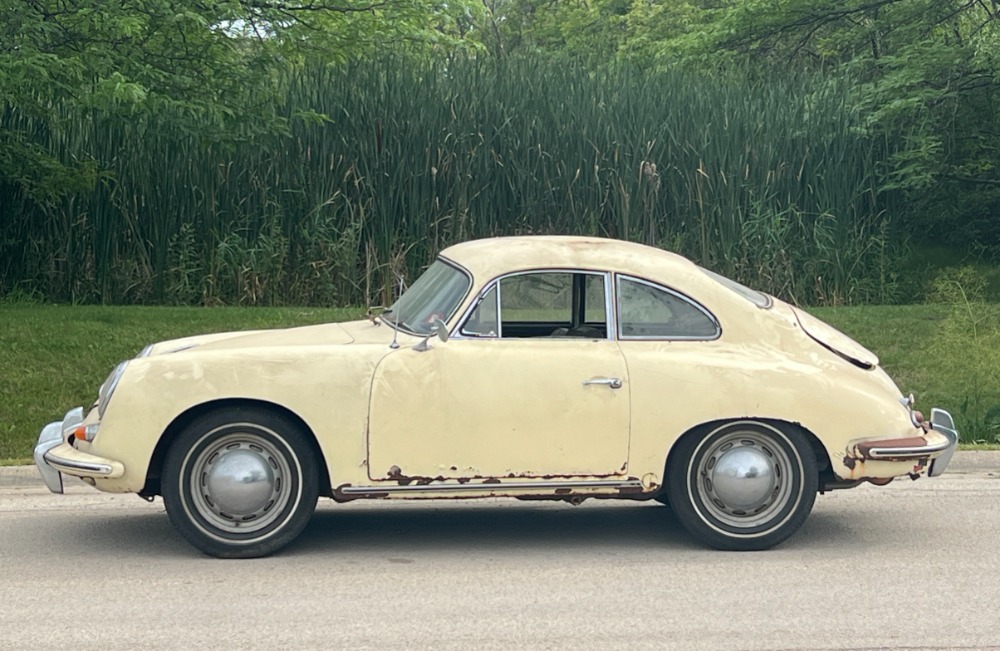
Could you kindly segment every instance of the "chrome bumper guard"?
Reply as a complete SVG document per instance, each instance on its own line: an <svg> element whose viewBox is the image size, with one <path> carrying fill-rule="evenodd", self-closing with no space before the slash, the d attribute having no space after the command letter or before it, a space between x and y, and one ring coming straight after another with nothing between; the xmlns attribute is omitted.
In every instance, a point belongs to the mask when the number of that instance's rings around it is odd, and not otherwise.
<svg viewBox="0 0 1000 651"><path fill-rule="evenodd" d="M931 461L928 472L928 476L933 477L941 475L945 470L957 448L959 437L954 421L950 413L942 409L932 408L931 413L931 425L933 430L942 434L948 438L950 445L938 456Z"/></svg>
<svg viewBox="0 0 1000 651"><path fill-rule="evenodd" d="M60 494L64 492L62 474L45 460L45 454L65 441L65 430L71 430L81 424L84 418L83 407L77 407L67 412L62 421L55 421L46 425L41 431L35 447L33 456L35 464L39 471L44 482L51 492Z"/></svg>
<svg viewBox="0 0 1000 651"><path fill-rule="evenodd" d="M953 419L949 412L938 408L933 408L931 412L930 431L940 435L939 440L929 444L915 444L910 446L888 445L879 446L877 443L887 444L891 441L880 441L875 444L871 444L865 456L872 460L889 460L893 461L908 460L925 460L932 456L928 469L928 477L936 477L943 473L955 452L959 438ZM915 441L925 437L914 437Z"/></svg>
<svg viewBox="0 0 1000 651"><path fill-rule="evenodd" d="M125 469L120 462L96 456L76 449L66 442L67 435L84 422L84 412L81 406L68 411L62 421L57 421L47 424L41 431L34 450L34 460L43 480L51 492L59 494L64 493L63 473L81 477L114 478L121 477Z"/></svg>

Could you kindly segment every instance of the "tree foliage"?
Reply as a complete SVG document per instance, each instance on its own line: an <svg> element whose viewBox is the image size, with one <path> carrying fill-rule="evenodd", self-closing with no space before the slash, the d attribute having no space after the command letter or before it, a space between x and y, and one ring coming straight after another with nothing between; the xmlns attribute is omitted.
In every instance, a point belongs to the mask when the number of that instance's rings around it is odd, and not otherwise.
<svg viewBox="0 0 1000 651"><path fill-rule="evenodd" d="M276 73L311 58L334 63L390 46L396 49L453 50L463 39L462 21L473 15L463 2L424 0L143 0L120 2L99 0L0 0L0 112L31 120L42 130L50 127L64 108L93 112L95 118L140 121L155 114L158 125L168 124L213 140L230 141L284 129L290 116L276 114L273 101L280 92ZM94 183L98 175L95 161L68 162L34 144L36 133L8 130L0 135L0 182L12 183L40 201L52 201Z"/></svg>
<svg viewBox="0 0 1000 651"><path fill-rule="evenodd" d="M885 165L883 190L903 190L914 205L914 229L1000 247L1000 145L1000 0L526 0L488 0L496 28L494 40L506 53L514 49L545 51L556 57L635 64L649 68L683 67L764 78L803 74L852 79L859 109L864 112L867 129L901 144Z"/></svg>

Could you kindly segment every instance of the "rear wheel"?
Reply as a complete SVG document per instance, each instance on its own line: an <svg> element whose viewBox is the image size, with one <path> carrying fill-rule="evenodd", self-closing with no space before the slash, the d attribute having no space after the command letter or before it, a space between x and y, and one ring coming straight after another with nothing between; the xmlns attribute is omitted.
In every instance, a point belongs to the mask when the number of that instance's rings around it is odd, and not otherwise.
<svg viewBox="0 0 1000 651"><path fill-rule="evenodd" d="M284 547L302 531L314 511L318 495L318 466L310 441L298 425L284 417L261 409L229 408L207 414L187 427L173 443L164 463L162 491L169 518L180 534L194 546L209 555L227 558L246 558L266 556Z"/></svg>
<svg viewBox="0 0 1000 651"><path fill-rule="evenodd" d="M759 421L739 421L716 427L705 436L689 435L678 442L668 464L667 493L671 505L678 518L694 537L708 545L723 550L746 551L767 549L785 540L801 527L813 506L818 488L818 469L813 451L802 432L790 426L779 426Z"/></svg>

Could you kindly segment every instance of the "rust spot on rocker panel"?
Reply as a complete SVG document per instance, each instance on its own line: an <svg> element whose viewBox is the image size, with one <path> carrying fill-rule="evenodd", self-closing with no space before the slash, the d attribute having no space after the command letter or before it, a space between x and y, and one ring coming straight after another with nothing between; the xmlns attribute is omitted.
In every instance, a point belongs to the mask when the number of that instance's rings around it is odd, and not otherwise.
<svg viewBox="0 0 1000 651"><path fill-rule="evenodd" d="M433 482L456 481L461 485L476 480L481 480L485 484L492 484L501 483L501 476L499 475L487 478L480 474L455 477L445 477L441 475L434 477L419 475L406 475L399 465L393 465L387 470L386 477L390 480L396 481L399 485L406 486L411 484L422 485L427 485ZM604 479L620 477L622 473L600 473L594 474L582 473L540 474L533 471L508 471L502 477L502 479L532 479L551 480L587 478L596 479ZM453 472L457 470L457 466L453 465L448 468ZM629 476L629 481L638 481L635 477Z"/></svg>
<svg viewBox="0 0 1000 651"><path fill-rule="evenodd" d="M394 465L390 467L387 473L387 478L397 481L399 485L406 486L413 482L415 478L408 477L402 474L401 467Z"/></svg>

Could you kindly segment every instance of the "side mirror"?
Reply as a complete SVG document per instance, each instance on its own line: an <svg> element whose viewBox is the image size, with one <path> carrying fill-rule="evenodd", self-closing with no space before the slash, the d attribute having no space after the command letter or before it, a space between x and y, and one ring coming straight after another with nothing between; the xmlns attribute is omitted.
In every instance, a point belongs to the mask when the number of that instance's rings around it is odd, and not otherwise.
<svg viewBox="0 0 1000 651"><path fill-rule="evenodd" d="M446 324L439 318L435 318L432 323L432 331L413 347L414 351L423 352L430 350L429 339L436 334L436 335L441 342L448 342L449 336Z"/></svg>
<svg viewBox="0 0 1000 651"><path fill-rule="evenodd" d="M439 318L435 318L433 322L434 329L433 330L437 335L441 342L447 342L449 338L449 333L446 324Z"/></svg>

